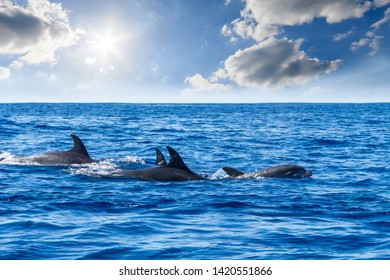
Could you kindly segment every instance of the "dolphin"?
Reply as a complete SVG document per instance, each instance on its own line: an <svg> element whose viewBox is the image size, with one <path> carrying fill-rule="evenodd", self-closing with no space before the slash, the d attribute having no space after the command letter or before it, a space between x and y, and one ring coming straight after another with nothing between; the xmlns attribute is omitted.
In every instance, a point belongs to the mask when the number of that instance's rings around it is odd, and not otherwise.
<svg viewBox="0 0 390 280"><path fill-rule="evenodd" d="M184 162L179 154L171 147L167 146L167 149L170 155L170 160L167 164L163 155L160 150L156 147L156 164L158 167L135 170L124 170L116 172L112 175L123 178L138 179L148 181L182 181L203 180L207 180L207 179L195 173L188 168Z"/></svg>
<svg viewBox="0 0 390 280"><path fill-rule="evenodd" d="M80 138L73 134L69 136L71 136L74 142L74 145L72 149L68 151L53 152L25 157L24 159L28 161L28 162L32 162L47 166L59 166L75 164L80 164L93 163L94 161L89 155L83 143Z"/></svg>
<svg viewBox="0 0 390 280"><path fill-rule="evenodd" d="M256 177L279 178L306 178L311 177L313 173L309 171L298 165L278 165L269 168L254 172L248 173L244 173L238 170L231 167L225 167L221 168L231 177L238 178L252 178Z"/></svg>

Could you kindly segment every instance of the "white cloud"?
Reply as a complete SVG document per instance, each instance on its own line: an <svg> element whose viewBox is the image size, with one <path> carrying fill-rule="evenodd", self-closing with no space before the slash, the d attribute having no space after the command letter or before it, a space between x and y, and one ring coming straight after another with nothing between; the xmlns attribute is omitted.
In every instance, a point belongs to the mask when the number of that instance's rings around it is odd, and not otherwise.
<svg viewBox="0 0 390 280"><path fill-rule="evenodd" d="M16 69L21 69L23 66L23 62L19 61L20 60L16 60L12 62L9 66L10 67Z"/></svg>
<svg viewBox="0 0 390 280"><path fill-rule="evenodd" d="M84 61L85 64L91 65L95 63L97 59L95 58L87 57Z"/></svg>
<svg viewBox="0 0 390 280"><path fill-rule="evenodd" d="M388 4L390 4L390 0L375 0L374 3L375 6L378 7L382 7Z"/></svg>
<svg viewBox="0 0 390 280"><path fill-rule="evenodd" d="M384 16L384 18L375 23L371 25L371 28L377 29L384 24L388 23L389 21L390 23L390 8L389 8L385 11ZM390 3L390 0L389 1Z"/></svg>
<svg viewBox="0 0 390 280"><path fill-rule="evenodd" d="M3 80L9 78L11 76L11 72L9 68L1 67L0 68L0 80Z"/></svg>
<svg viewBox="0 0 390 280"><path fill-rule="evenodd" d="M374 56L377 52L379 50L380 44L381 39L383 39L383 36L376 35L376 34L370 31L366 33L365 37L361 38L358 42L353 42L351 45L351 50L355 51L363 47L367 47L371 50L370 51L367 56Z"/></svg>
<svg viewBox="0 0 390 280"><path fill-rule="evenodd" d="M198 73L191 77L187 77L184 82L187 83L191 85L192 87L191 91L202 92L222 92L226 91L230 89L230 85L226 85L216 82L214 77L208 78L209 79L204 78L201 74Z"/></svg>
<svg viewBox="0 0 390 280"><path fill-rule="evenodd" d="M235 81L238 85L253 88L275 88L296 85L301 85L323 73L329 73L337 69L341 62L340 60L328 62L313 58L308 57L305 52L301 51L300 47L302 40L295 41L286 39L279 39L272 38L244 50L239 50L225 61L225 70L229 79Z"/></svg>
<svg viewBox="0 0 390 280"><path fill-rule="evenodd" d="M246 5L243 11L241 11L241 17L231 22L231 24L223 26L222 33L226 36L230 36L236 40L236 35L242 38L246 39L250 38L260 42L278 34L282 33L282 26L288 26L297 25L310 22L317 18L325 18L328 23L336 23L351 18L359 18L373 6L369 0L364 2L357 0L326 0L328 1L319 0L246 0Z"/></svg>
<svg viewBox="0 0 390 280"><path fill-rule="evenodd" d="M40 71L35 75L38 77L47 79L51 81L53 81L57 80L57 78L56 74L52 73L53 74L49 74L45 72L41 71Z"/></svg>
<svg viewBox="0 0 390 280"><path fill-rule="evenodd" d="M68 14L63 8L61 4L52 3L47 0L29 0L26 6L19 5L10 1L2 1L0 8L0 54L15 55L19 56L15 65L21 66L21 63L33 64L48 63L54 63L56 60L56 53L59 49L68 47L75 43L78 39L76 34L69 25Z"/></svg>
<svg viewBox="0 0 390 280"><path fill-rule="evenodd" d="M364 13L371 8L371 1L347 0L329 0L325 1L321 0L274 0L270 1L266 0L247 0L246 10L252 13L257 22L268 25L295 25L310 22L315 18L325 18L328 23L333 23L340 22L346 19L362 17Z"/></svg>
<svg viewBox="0 0 390 280"><path fill-rule="evenodd" d="M99 68L99 72L102 74L107 74L111 72L115 71L115 66L113 65L104 65L106 66L102 66Z"/></svg>
<svg viewBox="0 0 390 280"><path fill-rule="evenodd" d="M365 36L358 41L352 43L351 46L351 50L355 51L360 48L364 47L368 47L370 50L368 54L368 56L374 56L378 51L379 50L381 41L384 37L380 35L377 35L378 31L379 28L383 25L390 22L390 8L387 8L384 13L384 17L380 20L371 25L371 31L366 32ZM390 0L382 0L380 1L376 1L375 4L380 7L386 5L390 3Z"/></svg>
<svg viewBox="0 0 390 280"><path fill-rule="evenodd" d="M221 82L229 80L243 87L254 88L281 88L287 86L302 85L324 73L329 73L337 69L341 62L340 60L329 61L322 61L316 58L308 57L306 53L300 49L302 39L296 41L285 38L282 39L270 38L265 41L256 44L246 49L237 51L235 54L227 58L224 63L224 68L219 69L207 78L198 73L191 77L186 78L185 82L191 85L192 91L207 92L221 92L229 90L232 87Z"/></svg>
<svg viewBox="0 0 390 280"><path fill-rule="evenodd" d="M236 35L244 39L253 39L259 42L269 37L276 35L280 32L280 28L274 25L259 24L253 17L252 13L244 10L245 11L241 13L242 17L233 21L232 22L230 28L228 25L224 25L221 31L222 34L228 37L231 37L232 42L238 41Z"/></svg>
<svg viewBox="0 0 390 280"><path fill-rule="evenodd" d="M351 50L356 50L362 47L368 47L370 50L368 54L368 56L374 56L378 51L380 47L381 40L383 39L383 36L375 34L378 33L378 29L383 25L390 22L390 8L387 8L384 13L384 17L380 20L374 23L370 26L371 30L365 34L365 36L358 41L351 44ZM390 0L375 0L374 2L374 6L377 7L383 7L389 4L390 4Z"/></svg>
<svg viewBox="0 0 390 280"><path fill-rule="evenodd" d="M352 28L352 29L347 32L334 35L332 41L340 41L345 39L352 35L354 33L355 27Z"/></svg>

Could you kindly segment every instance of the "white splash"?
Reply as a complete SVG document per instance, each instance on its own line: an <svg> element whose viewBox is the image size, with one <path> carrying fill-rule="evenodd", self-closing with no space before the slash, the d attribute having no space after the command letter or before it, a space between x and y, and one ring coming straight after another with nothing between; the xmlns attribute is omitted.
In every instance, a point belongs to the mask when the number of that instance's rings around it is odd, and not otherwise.
<svg viewBox="0 0 390 280"><path fill-rule="evenodd" d="M213 175L210 176L210 180L219 180L229 178L229 177L225 171L221 168L220 169L216 171Z"/></svg>
<svg viewBox="0 0 390 280"><path fill-rule="evenodd" d="M146 164L145 160L142 158L138 156L126 156L123 158L118 160L121 162L126 163Z"/></svg>
<svg viewBox="0 0 390 280"><path fill-rule="evenodd" d="M32 161L28 158L15 155L9 152L1 152L0 155L0 165L39 165L39 164Z"/></svg>
<svg viewBox="0 0 390 280"><path fill-rule="evenodd" d="M114 171L118 169L118 166L114 163L112 159L107 159L88 164L76 165L71 165L69 168L69 173L73 175L83 175L93 177L101 177L110 176Z"/></svg>

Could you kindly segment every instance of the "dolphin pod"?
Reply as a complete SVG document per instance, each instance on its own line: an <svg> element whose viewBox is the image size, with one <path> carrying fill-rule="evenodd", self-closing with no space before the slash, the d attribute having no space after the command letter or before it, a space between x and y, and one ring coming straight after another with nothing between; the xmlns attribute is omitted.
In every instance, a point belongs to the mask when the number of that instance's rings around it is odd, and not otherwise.
<svg viewBox="0 0 390 280"><path fill-rule="evenodd" d="M132 170L119 170L113 173L111 177L115 177L153 181L181 181L208 180L208 179L191 171L184 162L182 158L177 151L167 145L167 147L170 157L168 164L160 149L156 148L156 159L155 164L158 167ZM78 136L71 134L74 144L72 150L64 151L52 152L24 157L28 162L37 163L46 166L63 166L77 164L86 164L95 162L89 155L85 146ZM222 168L229 177L241 179L261 177L268 178L309 178L313 173L298 165L278 165L269 168L249 173L245 173L231 167L224 167Z"/></svg>
<svg viewBox="0 0 390 280"><path fill-rule="evenodd" d="M72 149L68 151L53 152L26 157L25 159L32 162L47 166L58 166L76 164L80 164L93 163L94 161L89 155L83 143L80 138L73 134L69 136L71 136L74 142L74 145Z"/></svg>

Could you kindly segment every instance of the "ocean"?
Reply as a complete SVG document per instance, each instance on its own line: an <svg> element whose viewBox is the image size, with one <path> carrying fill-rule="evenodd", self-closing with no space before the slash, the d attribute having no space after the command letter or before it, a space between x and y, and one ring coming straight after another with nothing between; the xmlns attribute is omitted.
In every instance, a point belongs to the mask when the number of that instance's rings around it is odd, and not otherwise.
<svg viewBox="0 0 390 280"><path fill-rule="evenodd" d="M0 104L0 259L17 260L81 260L123 260L210 260L257 260L390 259L390 104L379 104ZM207 181L168 182L146 181L122 178L113 179L109 175L120 169L134 169L154 167L156 146L170 159L165 146L170 146L177 150L190 169L211 179ZM51 167L21 162L23 156L71 149L73 144L70 134L76 134L82 139L89 153L97 162L92 164ZM256 178L240 179L228 178L221 168L228 165L247 173L280 164L298 164L314 173L312 177L303 179L273 178Z"/></svg>

